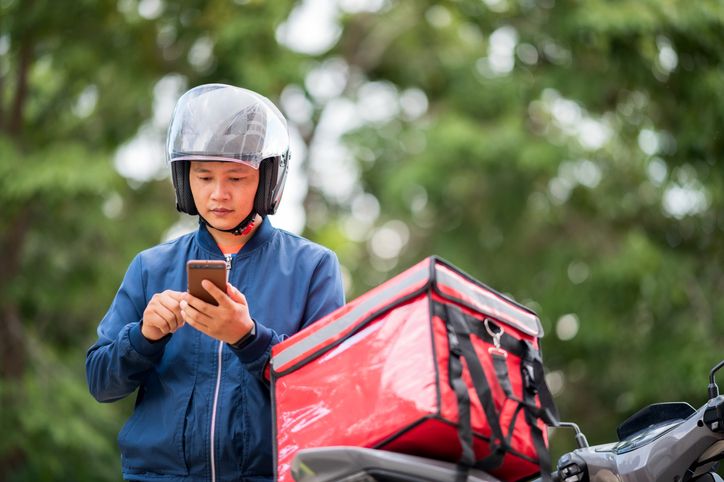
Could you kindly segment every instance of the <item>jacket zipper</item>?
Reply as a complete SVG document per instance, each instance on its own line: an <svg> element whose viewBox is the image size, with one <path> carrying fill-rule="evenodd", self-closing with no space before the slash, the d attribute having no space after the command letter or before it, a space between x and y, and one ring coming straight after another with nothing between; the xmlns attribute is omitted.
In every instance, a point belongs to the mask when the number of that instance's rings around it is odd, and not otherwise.
<svg viewBox="0 0 724 482"><path fill-rule="evenodd" d="M223 342L219 340L217 355L217 373L213 404L212 413L210 432L210 448L211 470L211 478L212 482L216 482L215 445L215 430L217 410L222 370L223 348ZM225 254L227 282L228 282L232 264L232 254Z"/></svg>

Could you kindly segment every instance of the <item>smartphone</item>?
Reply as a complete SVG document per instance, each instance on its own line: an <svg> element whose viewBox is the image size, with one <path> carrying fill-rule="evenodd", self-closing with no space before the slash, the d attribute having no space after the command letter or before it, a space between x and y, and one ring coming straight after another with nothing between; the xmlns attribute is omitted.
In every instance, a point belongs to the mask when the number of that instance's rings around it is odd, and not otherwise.
<svg viewBox="0 0 724 482"><path fill-rule="evenodd" d="M225 293L227 280L226 269L226 262L221 260L188 260L187 265L188 293L210 304L218 305L215 299L202 287L201 283L204 279L209 280Z"/></svg>

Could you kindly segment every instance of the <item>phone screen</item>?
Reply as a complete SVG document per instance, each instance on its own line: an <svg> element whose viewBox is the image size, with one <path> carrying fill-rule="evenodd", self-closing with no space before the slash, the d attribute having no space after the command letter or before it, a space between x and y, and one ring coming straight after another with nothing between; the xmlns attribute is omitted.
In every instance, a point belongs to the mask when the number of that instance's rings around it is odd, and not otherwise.
<svg viewBox="0 0 724 482"><path fill-rule="evenodd" d="M226 265L225 261L217 260L189 260L187 264L188 292L192 295L210 304L219 305L216 301L201 285L202 280L206 279L212 282L226 294Z"/></svg>

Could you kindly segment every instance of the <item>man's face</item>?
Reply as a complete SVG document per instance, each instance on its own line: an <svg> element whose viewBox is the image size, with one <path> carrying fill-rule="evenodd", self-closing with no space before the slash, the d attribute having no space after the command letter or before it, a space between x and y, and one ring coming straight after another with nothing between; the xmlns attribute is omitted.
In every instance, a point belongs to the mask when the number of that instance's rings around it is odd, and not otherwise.
<svg viewBox="0 0 724 482"><path fill-rule="evenodd" d="M190 168L190 187L197 209L203 218L207 220L209 224L218 229L233 229L251 212L259 181L259 171L246 165L233 162L202 162L192 161Z"/></svg>

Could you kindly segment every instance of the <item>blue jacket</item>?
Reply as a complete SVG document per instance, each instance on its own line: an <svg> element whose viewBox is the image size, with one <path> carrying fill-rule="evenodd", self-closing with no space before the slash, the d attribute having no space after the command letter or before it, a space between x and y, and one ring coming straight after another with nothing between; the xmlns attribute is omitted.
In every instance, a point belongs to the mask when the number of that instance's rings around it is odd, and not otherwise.
<svg viewBox="0 0 724 482"><path fill-rule="evenodd" d="M231 257L229 282L245 294L258 329L255 339L239 351L211 338L188 325L152 344L141 335L140 323L144 309L153 294L164 290L187 291L186 261L192 259L225 259L205 226L201 225L197 231L141 252L132 262L109 310L98 327L98 340L88 351L86 361L87 382L91 393L100 402L111 402L125 397L138 389L135 410L118 435L124 478L128 480L181 481L270 481L273 477L271 412L269 387L263 373L273 345L342 305L344 298L338 261L333 252L305 239L275 228L266 217L255 234L239 252Z"/></svg>

